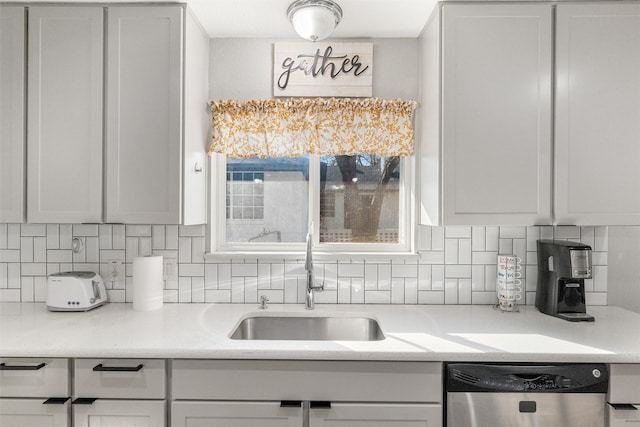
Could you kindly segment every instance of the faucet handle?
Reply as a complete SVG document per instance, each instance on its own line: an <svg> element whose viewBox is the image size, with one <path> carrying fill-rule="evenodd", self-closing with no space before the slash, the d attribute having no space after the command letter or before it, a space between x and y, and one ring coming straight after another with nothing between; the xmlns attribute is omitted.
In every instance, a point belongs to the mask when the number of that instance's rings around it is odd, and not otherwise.
<svg viewBox="0 0 640 427"><path fill-rule="evenodd" d="M266 295L261 295L260 298L260 304L259 309L267 309L268 307L266 303L270 300L269 299Z"/></svg>

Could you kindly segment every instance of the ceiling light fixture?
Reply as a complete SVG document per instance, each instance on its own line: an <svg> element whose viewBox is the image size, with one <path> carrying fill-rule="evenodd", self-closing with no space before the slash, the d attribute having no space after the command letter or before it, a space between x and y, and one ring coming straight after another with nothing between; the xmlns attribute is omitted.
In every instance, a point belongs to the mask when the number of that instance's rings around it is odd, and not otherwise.
<svg viewBox="0 0 640 427"><path fill-rule="evenodd" d="M287 11L287 15L298 35L306 40L317 41L327 38L333 31L340 22L342 17L342 10L338 4L332 0L297 0L290 5Z"/></svg>

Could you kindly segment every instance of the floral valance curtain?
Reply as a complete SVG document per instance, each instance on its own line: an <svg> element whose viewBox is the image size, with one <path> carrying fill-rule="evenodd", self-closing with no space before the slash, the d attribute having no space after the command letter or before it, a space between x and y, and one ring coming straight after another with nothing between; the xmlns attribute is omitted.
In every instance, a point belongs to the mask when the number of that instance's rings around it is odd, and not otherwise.
<svg viewBox="0 0 640 427"><path fill-rule="evenodd" d="M277 99L263 100L237 101L230 100L214 101L210 103L213 116L213 141L208 154L218 153L238 158L261 157L297 157L305 154L332 155L375 154L381 156L408 156L413 154L414 144L413 115L417 102L410 100L355 99L296 99L282 100Z"/></svg>

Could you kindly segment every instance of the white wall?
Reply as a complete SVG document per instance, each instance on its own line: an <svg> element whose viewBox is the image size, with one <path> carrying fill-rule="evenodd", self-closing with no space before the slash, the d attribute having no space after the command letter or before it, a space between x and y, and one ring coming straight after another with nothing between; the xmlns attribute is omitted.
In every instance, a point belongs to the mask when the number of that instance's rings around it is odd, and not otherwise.
<svg viewBox="0 0 640 427"><path fill-rule="evenodd" d="M616 305L640 313L640 226L609 226L608 267L608 305Z"/></svg>
<svg viewBox="0 0 640 427"><path fill-rule="evenodd" d="M211 100L224 99L235 99L239 100L272 98L273 42L290 40L274 40L236 38L234 39L210 39L210 96ZM349 39L350 42L373 42L373 97L392 99L400 98L417 100L419 96L418 61L418 39Z"/></svg>

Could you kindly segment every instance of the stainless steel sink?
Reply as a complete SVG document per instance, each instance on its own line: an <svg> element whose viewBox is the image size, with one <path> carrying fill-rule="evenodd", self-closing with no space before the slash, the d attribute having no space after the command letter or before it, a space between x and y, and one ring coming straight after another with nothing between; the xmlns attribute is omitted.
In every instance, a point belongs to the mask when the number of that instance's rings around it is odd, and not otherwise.
<svg viewBox="0 0 640 427"><path fill-rule="evenodd" d="M364 317L276 316L253 316L242 320L229 337L236 340L310 340L333 341L379 341L385 338L376 320Z"/></svg>

